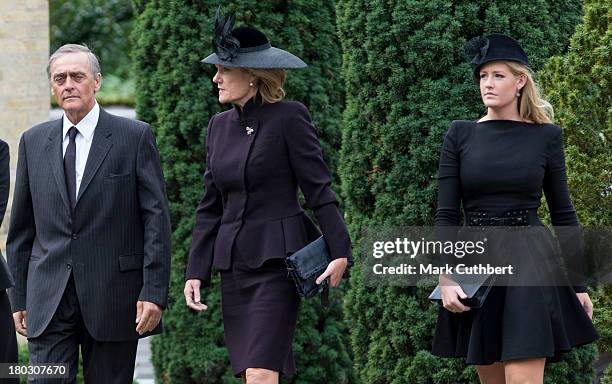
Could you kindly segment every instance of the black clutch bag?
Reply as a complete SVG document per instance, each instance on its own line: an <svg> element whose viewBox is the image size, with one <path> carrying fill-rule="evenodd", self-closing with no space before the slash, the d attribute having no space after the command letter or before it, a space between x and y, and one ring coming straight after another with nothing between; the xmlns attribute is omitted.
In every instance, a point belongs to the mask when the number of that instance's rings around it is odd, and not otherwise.
<svg viewBox="0 0 612 384"><path fill-rule="evenodd" d="M473 309L481 308L484 302L496 280L496 276L485 274L480 275L453 275L453 280L457 282L467 296L467 298L459 300L465 305ZM442 302L440 286L438 284L429 296L429 299L437 301L440 303Z"/></svg>
<svg viewBox="0 0 612 384"><path fill-rule="evenodd" d="M327 278L320 285L316 284L316 279L324 272L331 261L331 257L326 242L322 236L289 256L285 259L289 274L292 278L295 284L298 294L302 297L306 298L314 296L318 293L326 294L329 285Z"/></svg>

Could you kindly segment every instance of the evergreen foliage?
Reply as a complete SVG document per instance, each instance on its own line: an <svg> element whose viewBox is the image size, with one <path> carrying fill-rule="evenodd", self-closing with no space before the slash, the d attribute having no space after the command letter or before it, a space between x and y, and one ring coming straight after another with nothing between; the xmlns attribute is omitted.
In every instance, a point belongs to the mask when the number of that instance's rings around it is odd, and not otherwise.
<svg viewBox="0 0 612 384"><path fill-rule="evenodd" d="M571 39L569 52L564 56L552 57L540 74L542 86L547 98L555 108L555 122L563 128L566 151L566 161L568 169L568 180L573 200L581 223L585 225L612 225L612 110L610 103L612 96L612 27L609 22L612 17L612 10L608 1L596 0L586 0L584 6L584 23L578 25Z"/></svg>
<svg viewBox="0 0 612 384"><path fill-rule="evenodd" d="M612 225L612 126L610 101L612 97L612 28L610 24L612 13L609 2L605 0L585 0L584 5L584 22L578 25L571 39L569 51L566 55L551 58L541 73L542 85L548 99L555 106L556 123L563 127L570 191L581 223L592 228ZM594 308L593 320L600 334L598 345L601 352L612 352L612 286L603 286L591 291ZM608 368L607 381L612 380ZM608 261L610 255L603 255Z"/></svg>
<svg viewBox="0 0 612 384"><path fill-rule="evenodd" d="M195 314L185 306L183 297L184 273L194 219L194 211L203 193L202 173L204 168L204 141L208 119L221 109L211 80L215 70L213 66L201 64L200 60L211 52L213 18L218 1L179 2L168 0L134 0L133 4L138 16L134 31L137 108L138 117L153 124L164 168L173 224L173 250L170 307L164 315L165 334L153 342L154 363L158 379L164 383L224 383L237 382L231 374L223 337L218 277L213 278L213 287L204 290L202 300L210 307L205 313ZM309 69L288 73L287 98L302 101L309 109L318 128L326 160L331 169L335 169L336 155L340 140L339 130L344 94L339 74L341 55L335 31L335 11L333 3L325 0L298 0L289 3L285 1L233 1L222 12L236 12L237 25L249 24L264 30L273 45L289 50L309 63ZM293 383L354 383L347 339L348 330L342 319L341 294L335 291L330 309L325 313L315 298L302 305L294 344L298 373L293 379Z"/></svg>
<svg viewBox="0 0 612 384"><path fill-rule="evenodd" d="M132 29L134 16L132 6L129 1L121 0L54 0L49 2L50 36L50 49L52 53L62 45L68 43L85 44L99 56L104 76L111 74L126 80L129 76L131 59L128 53L131 48L129 37Z"/></svg>
<svg viewBox="0 0 612 384"><path fill-rule="evenodd" d="M550 56L563 53L575 25L580 21L581 1L495 1L487 2L431 0L426 1L339 0L337 4L338 29L343 49L343 73L347 94L343 123L343 145L339 169L352 238L357 239L364 229L384 225L432 225L436 205L437 167L442 138L453 119L475 119L485 113L468 64L462 58L462 46L470 37L496 32L509 34L519 40L527 52L533 67L538 70ZM350 324L355 367L363 383L469 383L477 381L474 369L455 359L440 359L429 354L436 318L436 307L426 299L432 287L393 288L387 287L364 287L359 269L354 269L351 279L351 287L345 298L345 310ZM591 367L596 354L592 346L573 352L546 374L550 383L588 383L591 376Z"/></svg>

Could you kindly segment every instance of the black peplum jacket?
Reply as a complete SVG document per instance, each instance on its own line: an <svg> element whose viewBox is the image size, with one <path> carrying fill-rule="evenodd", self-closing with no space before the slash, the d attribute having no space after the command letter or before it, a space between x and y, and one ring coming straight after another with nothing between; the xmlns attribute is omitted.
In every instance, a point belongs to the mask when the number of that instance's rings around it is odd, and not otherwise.
<svg viewBox="0 0 612 384"><path fill-rule="evenodd" d="M258 268L268 259L284 258L320 236L319 231L305 213L298 201L298 187L303 191L307 205L315 214L333 259L346 257L351 259L351 245L347 229L338 207L338 202L331 188L331 176L323 158L319 142L308 111L302 103L290 101L263 104L259 95L246 103L242 110L237 107L215 115L209 122L206 142L207 148L206 168L204 174L204 195L196 210L196 219L185 279L200 279L204 285L209 285L212 267L221 270L230 269L232 255L238 252L251 268Z"/></svg>

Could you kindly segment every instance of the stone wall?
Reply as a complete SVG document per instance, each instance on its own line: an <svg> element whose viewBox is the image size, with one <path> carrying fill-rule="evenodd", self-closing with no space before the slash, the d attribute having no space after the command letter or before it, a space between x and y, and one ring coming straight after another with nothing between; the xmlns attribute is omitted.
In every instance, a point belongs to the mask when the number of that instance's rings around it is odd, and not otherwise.
<svg viewBox="0 0 612 384"><path fill-rule="evenodd" d="M8 210L0 230L0 249L4 252L6 235L10 218L10 207L14 185L18 146L21 134L30 127L49 118L50 94L45 69L49 53L49 13L47 0L0 0L0 138L9 144L11 160L11 193Z"/></svg>

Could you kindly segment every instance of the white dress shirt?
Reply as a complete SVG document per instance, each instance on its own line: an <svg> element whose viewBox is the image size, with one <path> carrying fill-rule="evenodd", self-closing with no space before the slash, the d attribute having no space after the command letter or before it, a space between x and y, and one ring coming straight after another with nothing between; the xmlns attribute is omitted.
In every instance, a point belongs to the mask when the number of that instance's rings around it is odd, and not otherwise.
<svg viewBox="0 0 612 384"><path fill-rule="evenodd" d="M78 196L79 190L88 156L90 150L94 132L98 122L100 110L97 101L91 111L77 124L75 126L68 118L64 112L63 118L63 139L62 144L63 156L65 156L66 150L69 143L69 139L68 130L73 126L77 127L78 132L75 139L76 149L76 159L75 163L76 175L76 195Z"/></svg>

